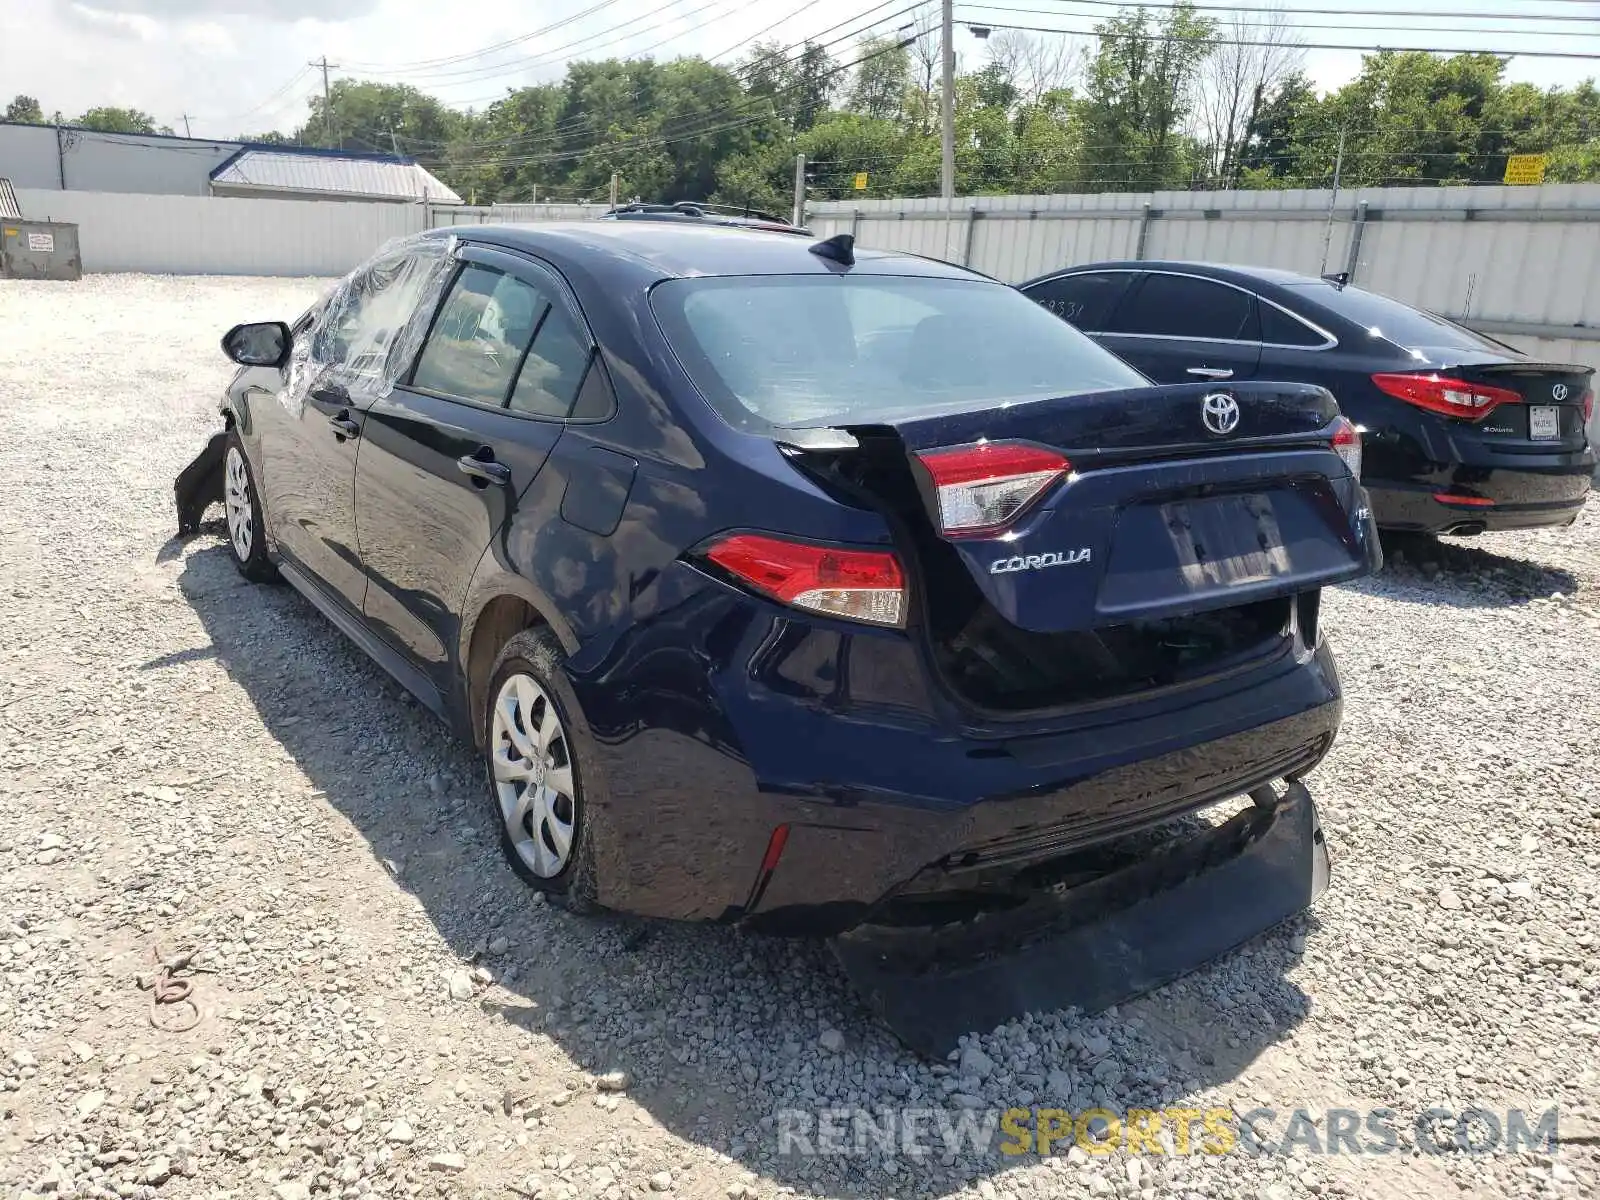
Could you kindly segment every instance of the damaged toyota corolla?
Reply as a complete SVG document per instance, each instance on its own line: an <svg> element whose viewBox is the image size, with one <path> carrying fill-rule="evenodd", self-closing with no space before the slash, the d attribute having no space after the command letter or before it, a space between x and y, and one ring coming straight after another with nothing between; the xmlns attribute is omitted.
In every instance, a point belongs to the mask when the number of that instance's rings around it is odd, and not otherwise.
<svg viewBox="0 0 1600 1200"><path fill-rule="evenodd" d="M284 578L480 752L509 863L529 884L569 907L742 923L759 931L827 935L870 1002L909 1043L932 1051L1029 1008L1100 1007L1190 969L1304 908L1327 883L1327 853L1303 777L1327 752L1340 722L1340 684L1318 619L1320 588L1374 571L1379 550L1359 472L1359 442L1328 392L1311 384L1156 385L1013 289L949 263L758 231L600 222L433 232L388 246L295 323L237 326L222 343L240 369L224 397L224 430L177 482L180 528L193 531L208 503L224 504L230 553L249 580ZM1255 801L1227 821L1176 820L1245 794Z"/></svg>

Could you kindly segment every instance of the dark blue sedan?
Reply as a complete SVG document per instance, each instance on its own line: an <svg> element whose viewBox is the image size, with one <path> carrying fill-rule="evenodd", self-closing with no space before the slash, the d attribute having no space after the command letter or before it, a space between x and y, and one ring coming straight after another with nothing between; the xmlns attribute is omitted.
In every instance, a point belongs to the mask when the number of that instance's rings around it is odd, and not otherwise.
<svg viewBox="0 0 1600 1200"><path fill-rule="evenodd" d="M214 499L225 506L229 552L249 580L285 579L481 752L509 863L532 885L565 904L832 934L873 920L898 929L943 897L1002 907L1094 874L1083 855L1227 798L1252 793L1254 814L1136 880L1159 892L1240 856L1264 855L1263 889L1236 884L1238 923L1181 898L1160 938L1215 950L1302 907L1323 884L1327 857L1301 777L1325 755L1340 724L1340 685L1318 617L1320 588L1370 572L1378 560L1354 431L1324 388L1266 381L1153 387L1121 360L1005 285L951 265L787 233L613 219L569 226L486 226L424 235L389 246L294 323L238 326L223 341L239 370L223 402L224 430L177 484L185 527Z"/></svg>
<svg viewBox="0 0 1600 1200"><path fill-rule="evenodd" d="M1364 475L1379 526L1399 531L1457 534L1572 523L1583 506L1596 463L1585 429L1592 410L1591 367L1538 361L1456 323L1351 285L1269 269L1180 262L1132 261L1083 265L1021 284L1023 293L1087 333L1156 382L1263 379L1299 380L1327 387L1363 433Z"/></svg>

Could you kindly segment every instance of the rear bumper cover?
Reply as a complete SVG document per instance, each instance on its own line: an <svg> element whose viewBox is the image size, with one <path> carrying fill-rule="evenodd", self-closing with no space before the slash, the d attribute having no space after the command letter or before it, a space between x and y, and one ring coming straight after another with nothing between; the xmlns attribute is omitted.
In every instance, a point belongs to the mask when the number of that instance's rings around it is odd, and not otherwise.
<svg viewBox="0 0 1600 1200"><path fill-rule="evenodd" d="M1041 890L1018 908L938 925L860 925L832 941L835 954L868 1005L910 1047L930 1056L945 1057L964 1033L989 1030L1027 1012L1073 1007L1094 1012L1183 976L1303 910L1328 888L1331 864L1313 800L1303 783L1292 780L1281 794L1268 787L1251 793L1256 805L1205 834L1178 842L1129 866L1075 887Z"/></svg>
<svg viewBox="0 0 1600 1200"><path fill-rule="evenodd" d="M1367 486L1377 524L1385 529L1446 534L1455 529L1498 530L1569 524L1583 507L1591 485L1596 460L1593 452L1587 452L1545 456L1496 455L1494 464L1449 464L1406 480L1368 479Z"/></svg>

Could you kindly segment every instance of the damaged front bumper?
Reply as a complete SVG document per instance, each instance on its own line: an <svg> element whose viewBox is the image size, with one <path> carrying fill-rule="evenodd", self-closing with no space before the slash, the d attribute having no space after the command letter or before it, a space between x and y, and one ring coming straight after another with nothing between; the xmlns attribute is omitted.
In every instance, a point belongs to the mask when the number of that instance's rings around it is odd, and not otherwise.
<svg viewBox="0 0 1600 1200"><path fill-rule="evenodd" d="M868 1005L911 1049L943 1059L968 1032L984 1032L1029 1012L1070 1008L1096 1012L1184 975L1303 910L1327 888L1331 865L1314 803L1304 784L1294 779L1280 792L1268 785L1251 793L1252 807L1203 834L1171 843L1134 863L1073 886L1043 888L1016 906L939 923L866 923L832 939L834 953Z"/></svg>
<svg viewBox="0 0 1600 1200"><path fill-rule="evenodd" d="M195 459L175 478L174 489L178 521L178 536L183 537L197 532L204 513L211 504L223 502L223 467L227 435L224 431L212 435Z"/></svg>

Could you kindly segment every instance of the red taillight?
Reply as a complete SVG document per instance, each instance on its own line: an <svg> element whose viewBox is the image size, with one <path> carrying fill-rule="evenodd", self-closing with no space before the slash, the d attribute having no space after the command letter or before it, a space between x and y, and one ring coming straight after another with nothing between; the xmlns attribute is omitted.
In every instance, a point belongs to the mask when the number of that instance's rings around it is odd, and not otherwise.
<svg viewBox="0 0 1600 1200"><path fill-rule="evenodd" d="M1008 525L1056 481L1071 471L1071 463L1057 451L1021 443L981 442L973 445L920 452L917 456L934 483L942 531L950 535L998 531Z"/></svg>
<svg viewBox="0 0 1600 1200"><path fill-rule="evenodd" d="M1477 420L1502 404L1522 402L1523 397L1515 391L1432 374L1395 374L1379 373L1371 377L1374 384L1386 393L1420 408L1454 417Z"/></svg>
<svg viewBox="0 0 1600 1200"><path fill-rule="evenodd" d="M1334 450L1345 463L1353 477L1359 481L1361 476L1362 460L1362 444L1359 432L1349 419L1341 416L1335 423L1332 443Z"/></svg>
<svg viewBox="0 0 1600 1200"><path fill-rule="evenodd" d="M1433 497L1437 502L1448 505L1463 507L1483 508L1496 506L1494 500L1486 498L1445 493L1435 493Z"/></svg>
<svg viewBox="0 0 1600 1200"><path fill-rule="evenodd" d="M1595 396L1592 389L1587 389L1583 395L1581 402L1583 414L1583 420L1586 425L1591 421L1594 412Z"/></svg>
<svg viewBox="0 0 1600 1200"><path fill-rule="evenodd" d="M904 622L906 599L904 575L893 552L849 550L798 543L764 535L738 534L723 539L706 552L709 559L752 587L784 603L832 616L897 626Z"/></svg>

